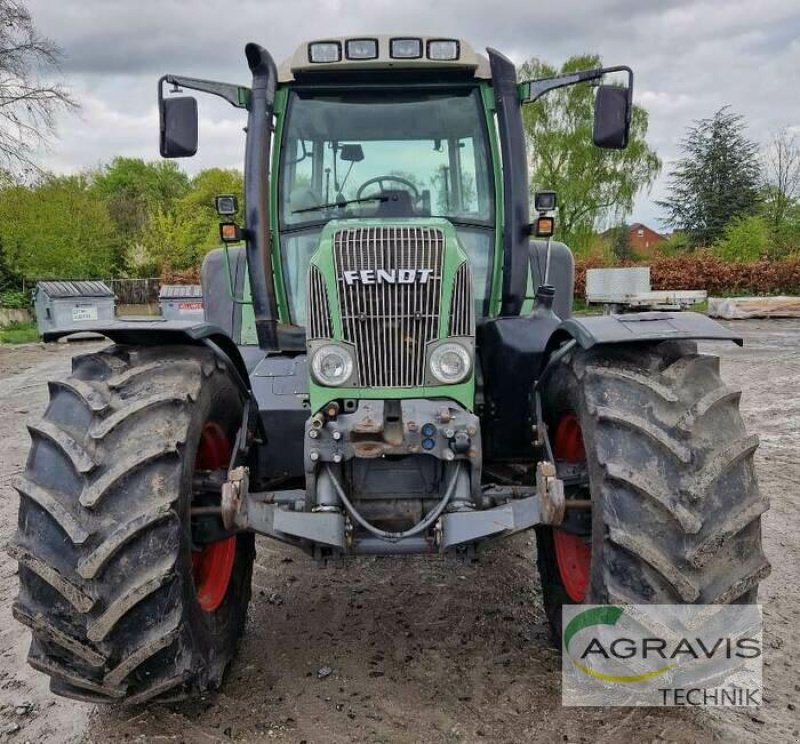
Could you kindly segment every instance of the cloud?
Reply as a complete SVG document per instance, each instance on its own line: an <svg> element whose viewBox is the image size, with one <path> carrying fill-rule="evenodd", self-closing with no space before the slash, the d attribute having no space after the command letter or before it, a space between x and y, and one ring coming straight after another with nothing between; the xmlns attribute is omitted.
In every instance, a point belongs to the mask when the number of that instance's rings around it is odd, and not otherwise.
<svg viewBox="0 0 800 744"><path fill-rule="evenodd" d="M61 121L61 137L43 157L47 167L67 171L88 167L121 153L156 158L155 84L161 73L171 72L245 83L248 77L241 49L253 39L270 49L278 61L289 56L301 41L335 34L420 32L463 37L479 48L490 46L500 49L518 63L535 55L556 65L575 53L598 52L607 64L628 63L636 72L636 101L650 111L650 141L667 164L678 156L678 144L686 126L726 105L747 118L751 138L766 142L771 132L782 127L800 127L800 94L793 83L800 70L800 11L796 0L761 0L756 8L751 0L668 0L656 3L637 0L561 0L557 3L491 3L474 0L403 0L235 0L81 0L77 2L27 0L38 28L61 44L66 54L62 72L83 104L82 119L66 118ZM243 121L233 109L212 103L202 108L201 155L184 163L190 171L210 165L232 166L241 162ZM663 197L664 175L650 194L639 196L633 218L654 223L658 213L651 201Z"/></svg>

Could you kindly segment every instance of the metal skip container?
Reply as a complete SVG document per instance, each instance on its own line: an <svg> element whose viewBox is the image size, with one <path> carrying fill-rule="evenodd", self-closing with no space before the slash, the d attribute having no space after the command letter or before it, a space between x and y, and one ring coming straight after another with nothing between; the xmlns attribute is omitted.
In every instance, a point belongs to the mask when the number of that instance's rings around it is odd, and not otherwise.
<svg viewBox="0 0 800 744"><path fill-rule="evenodd" d="M201 285L162 285L159 292L159 303L162 317L167 320L204 321L204 306L202 289Z"/></svg>
<svg viewBox="0 0 800 744"><path fill-rule="evenodd" d="M42 281L37 283L34 292L34 305L39 335L43 336L50 333L80 332L88 326L97 326L98 321L113 321L115 316L115 297L113 291L103 281Z"/></svg>

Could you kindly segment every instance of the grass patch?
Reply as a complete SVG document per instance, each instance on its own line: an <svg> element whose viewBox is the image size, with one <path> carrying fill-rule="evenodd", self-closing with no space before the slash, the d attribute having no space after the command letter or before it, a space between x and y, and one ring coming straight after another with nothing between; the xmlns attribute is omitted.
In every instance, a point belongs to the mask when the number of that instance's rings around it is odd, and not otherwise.
<svg viewBox="0 0 800 744"><path fill-rule="evenodd" d="M0 343L5 344L18 344L35 342L39 340L39 334L35 323L13 323L6 327L0 329Z"/></svg>
<svg viewBox="0 0 800 744"><path fill-rule="evenodd" d="M573 300L572 314L576 316L585 316L602 314L602 306L598 305L589 305L584 298L575 296Z"/></svg>

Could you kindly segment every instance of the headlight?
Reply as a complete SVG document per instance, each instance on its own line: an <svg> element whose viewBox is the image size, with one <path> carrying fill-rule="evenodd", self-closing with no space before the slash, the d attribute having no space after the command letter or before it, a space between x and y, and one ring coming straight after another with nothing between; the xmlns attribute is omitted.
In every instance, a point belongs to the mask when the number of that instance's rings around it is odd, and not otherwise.
<svg viewBox="0 0 800 744"><path fill-rule="evenodd" d="M321 347L313 355L311 364L313 376L320 384L328 386L340 386L351 377L353 370L353 358L349 351L341 346L329 344Z"/></svg>
<svg viewBox="0 0 800 744"><path fill-rule="evenodd" d="M471 356L468 350L459 343L449 342L436 347L430 357L430 370L433 376L440 382L444 384L453 384L461 382L468 376L471 370Z"/></svg>

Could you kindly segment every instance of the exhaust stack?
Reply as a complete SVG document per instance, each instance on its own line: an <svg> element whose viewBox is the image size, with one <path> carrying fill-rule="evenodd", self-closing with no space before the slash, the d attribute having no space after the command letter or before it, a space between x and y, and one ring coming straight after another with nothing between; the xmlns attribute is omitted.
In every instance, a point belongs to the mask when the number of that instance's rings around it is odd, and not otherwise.
<svg viewBox="0 0 800 744"><path fill-rule="evenodd" d="M249 110L245 160L246 164L245 177L246 220L249 233L246 251L256 329L259 346L266 351L280 351L277 330L277 306L272 267L272 251L269 221L269 158L272 130L272 121L277 75L276 65L269 52L257 44L249 42L245 47L245 56L253 76L251 104Z"/></svg>

